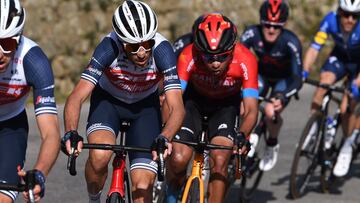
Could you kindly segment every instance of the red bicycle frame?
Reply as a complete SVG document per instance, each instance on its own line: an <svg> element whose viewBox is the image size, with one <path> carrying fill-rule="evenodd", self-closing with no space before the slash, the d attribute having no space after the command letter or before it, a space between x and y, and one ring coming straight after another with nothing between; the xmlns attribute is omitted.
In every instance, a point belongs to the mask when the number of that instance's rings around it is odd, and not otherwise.
<svg viewBox="0 0 360 203"><path fill-rule="evenodd" d="M119 193L122 198L126 197L125 196L124 179L125 170L126 168L126 164L125 160L126 156L124 153L116 153L116 155L113 160L112 164L113 168L112 179L110 188L108 192L108 197L110 197L112 193L116 192Z"/></svg>

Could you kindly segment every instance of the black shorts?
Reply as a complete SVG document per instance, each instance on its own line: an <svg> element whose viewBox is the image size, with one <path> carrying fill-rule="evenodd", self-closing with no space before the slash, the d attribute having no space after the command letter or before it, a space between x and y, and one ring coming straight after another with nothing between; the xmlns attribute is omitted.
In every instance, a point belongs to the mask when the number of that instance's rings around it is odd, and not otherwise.
<svg viewBox="0 0 360 203"><path fill-rule="evenodd" d="M157 92L155 92L146 98L138 102L131 104L125 103L115 98L100 87L98 85L92 93L90 104L90 108L87 127L87 135L89 135L93 132L99 130L108 130L116 136L118 135L122 121L130 121L130 127L126 134L126 145L129 146L143 147L150 148L153 141L160 133L161 129L161 119L159 97ZM149 170L155 173L157 172L157 164L153 161L150 153L129 152L130 170L140 168Z"/></svg>
<svg viewBox="0 0 360 203"><path fill-rule="evenodd" d="M0 182L3 182L15 185L19 183L20 179L17 173L17 167L20 166L22 170L24 165L27 145L28 131L28 123L27 116L25 110L23 112L16 116L12 118L5 121L0 121ZM18 193L13 191L8 191L0 190L0 192L6 195L15 200Z"/></svg>
<svg viewBox="0 0 360 203"><path fill-rule="evenodd" d="M234 138L235 128L238 124L238 120L240 100L239 94L229 97L217 100L207 98L199 94L193 89L187 89L184 97L186 114L184 119L183 124L180 130L175 137L175 138L188 141L197 141L202 131L202 119L204 116L208 117L208 129L203 130L207 130L208 138L209 142L214 136L221 136L226 137L232 141Z"/></svg>

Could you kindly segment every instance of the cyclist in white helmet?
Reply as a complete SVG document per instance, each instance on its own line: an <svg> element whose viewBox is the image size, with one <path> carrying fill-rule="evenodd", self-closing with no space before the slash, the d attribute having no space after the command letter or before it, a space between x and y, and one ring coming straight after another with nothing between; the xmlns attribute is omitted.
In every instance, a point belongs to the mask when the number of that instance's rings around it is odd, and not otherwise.
<svg viewBox="0 0 360 203"><path fill-rule="evenodd" d="M35 201L38 203L45 193L45 178L48 174L56 159L60 148L60 134L58 122L56 105L54 95L54 80L50 63L47 57L38 45L33 41L22 35L26 17L25 11L21 6L19 0L1 0L0 3L0 182L16 185L20 183L20 176L25 176L27 172L23 171L18 172L18 166L23 169L26 153L28 133L29 128L25 108L26 101L32 87L33 90L33 97L36 121L38 125L41 138L41 145L37 146L40 150L37 160L33 167L36 185L34 189ZM0 203L7 203L14 202L19 192L0 190ZM29 195L24 193L25 200L29 202Z"/></svg>
<svg viewBox="0 0 360 203"><path fill-rule="evenodd" d="M146 4L139 1L124 1L116 10L113 16L112 23L114 31L108 34L100 43L95 50L89 64L83 72L80 80L67 100L64 111L65 127L66 132L62 143L66 143L67 151L70 152L70 136L77 136L78 122L80 114L81 105L91 93L90 108L87 127L87 138L89 143L99 143L114 144L122 120L130 121L130 127L126 137L126 144L130 146L150 147L161 139L166 141L168 149L164 154L172 152L170 141L180 127L184 114L180 81L176 69L176 58L171 45L161 34L157 33L158 22L155 12ZM135 153L129 153L132 187L133 202L152 202L152 189L157 169L155 160L157 154ZM108 164L112 156L112 152L96 150L90 150L85 172L90 202L100 202L100 197L107 175ZM158 92L158 82L163 79L165 95L170 112L170 114L165 126L161 128L161 117ZM81 151L81 141L78 146L78 150Z"/></svg>
<svg viewBox="0 0 360 203"><path fill-rule="evenodd" d="M359 93L360 79L359 73L360 63L360 41L358 40L360 36L360 26L359 22L360 14L360 0L339 0L339 5L337 11L329 12L322 21L311 45L306 52L303 63L304 65L303 78L307 78L312 67L321 49L330 35L334 41L335 45L329 57L321 68L320 79L320 83L332 84L347 76L349 80L349 88L352 93L352 98L350 102L350 112L353 113L357 101L360 97ZM346 139L339 153L336 164L333 171L334 175L339 176L343 176L348 173L353 151L352 146L356 137L356 133L352 134L354 126L348 124L353 124L355 117L346 112L347 97L344 97L342 107L342 119L343 128ZM326 89L318 88L314 95L310 111L314 112L320 108L322 100L326 92Z"/></svg>

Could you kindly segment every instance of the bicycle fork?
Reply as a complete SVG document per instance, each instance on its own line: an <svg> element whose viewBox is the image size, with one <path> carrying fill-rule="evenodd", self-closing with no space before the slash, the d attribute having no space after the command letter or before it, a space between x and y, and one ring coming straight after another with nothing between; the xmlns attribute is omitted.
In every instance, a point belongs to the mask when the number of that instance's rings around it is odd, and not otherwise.
<svg viewBox="0 0 360 203"><path fill-rule="evenodd" d="M108 197L110 197L112 193L116 192L119 193L122 198L126 197L125 196L124 181L124 174L126 166L125 162L125 158L126 156L122 153L116 153L116 155L114 158L112 163L113 167L113 172L112 177L111 186L108 193Z"/></svg>
<svg viewBox="0 0 360 203"><path fill-rule="evenodd" d="M203 163L204 158L204 154L202 153L195 153L195 155L192 168L191 176L189 177L185 187L184 191L187 191L182 198L182 203L186 203L187 199L187 198L190 194L189 193L191 185L194 179L198 179L199 180L199 184L200 198L199 202L202 203L204 202L204 183L202 180L202 169L204 162Z"/></svg>

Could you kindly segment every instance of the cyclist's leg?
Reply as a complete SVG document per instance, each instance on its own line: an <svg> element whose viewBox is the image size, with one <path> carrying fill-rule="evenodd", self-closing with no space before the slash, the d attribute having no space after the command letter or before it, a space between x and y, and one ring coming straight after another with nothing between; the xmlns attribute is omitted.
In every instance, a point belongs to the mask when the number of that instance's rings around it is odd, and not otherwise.
<svg viewBox="0 0 360 203"><path fill-rule="evenodd" d="M173 142L173 151L170 157L167 162L167 182L168 186L167 193L167 203L176 202L177 193L181 188L184 183L186 176L187 166L192 156L192 149L186 145L178 143ZM186 112L182 127L175 137L175 139L178 139L186 141L196 141L195 137L200 133L201 127L201 117L195 101L191 100L187 100L185 103L185 108Z"/></svg>
<svg viewBox="0 0 360 203"><path fill-rule="evenodd" d="M28 124L26 114L24 110L23 112L11 119L4 121L0 121L0 182L3 182L15 185L19 183L20 179L17 173L17 168L19 165L22 169L24 164L27 145L28 128ZM15 200L19 192L11 191L0 190L0 203L9 203L15 201Z"/></svg>
<svg viewBox="0 0 360 203"><path fill-rule="evenodd" d="M114 99L105 92L99 88L96 88L93 92L91 98L90 105L90 109L88 118L87 129L87 133L88 143L115 144L116 138L117 133L118 135L120 121L113 103L108 100ZM86 163L85 168L85 176L87 184L87 188L89 195L90 202L100 202L101 191L106 181L108 173L108 164L110 160L113 153L112 151L100 150L89 150L89 156Z"/></svg>
<svg viewBox="0 0 360 203"><path fill-rule="evenodd" d="M327 84L333 84L345 76L346 72L344 65L338 60L336 56L330 56L327 60L324 65L321 69L320 76L320 83ZM317 88L314 94L311 106L311 112L313 112L319 110L321 106L323 97L324 97L326 93L326 89L321 88Z"/></svg>
<svg viewBox="0 0 360 203"><path fill-rule="evenodd" d="M231 150L211 150L210 154L211 160L210 158L211 173L210 177L208 190L209 194L208 199L209 202L223 202L225 197L227 186L227 171L228 165L232 152ZM220 145L229 146L233 146L233 139L235 124L236 120L237 122L236 116L238 115L239 109L237 106L225 106L211 116L211 118L209 121L209 139L211 139L211 143Z"/></svg>
<svg viewBox="0 0 360 203"><path fill-rule="evenodd" d="M342 104L342 114L344 133L343 132L344 140L343 145L342 145L339 153L337 159L333 172L335 176L341 177L347 174L349 170L352 158L353 152L353 147L359 132L359 124L358 109L356 109L360 100L360 98L354 97L350 98L345 95L343 97L347 97L346 100L350 100L348 103L349 107L349 111L350 112L346 111L347 104ZM354 79L358 75L350 70L349 79L350 81L349 88ZM344 98L343 103L346 102ZM345 118L349 118L346 121Z"/></svg>
<svg viewBox="0 0 360 203"><path fill-rule="evenodd" d="M129 117L132 118L130 126L126 136L126 145L139 147L150 148L153 141L160 133L161 129L161 115L159 103L159 98L157 92L139 102L124 107L129 110ZM149 153L133 152L129 152L130 168L130 175L132 183L132 194L133 202L152 202L152 194L153 186L157 172L157 163L152 160L152 155Z"/></svg>

